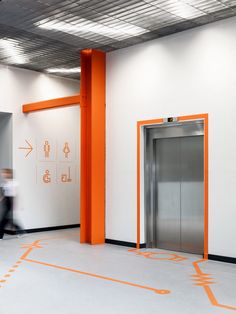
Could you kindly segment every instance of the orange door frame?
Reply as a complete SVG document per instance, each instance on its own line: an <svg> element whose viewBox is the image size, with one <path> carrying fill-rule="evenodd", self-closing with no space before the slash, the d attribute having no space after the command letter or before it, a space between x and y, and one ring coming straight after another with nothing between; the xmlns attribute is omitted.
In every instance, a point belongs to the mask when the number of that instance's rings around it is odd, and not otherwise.
<svg viewBox="0 0 236 314"><path fill-rule="evenodd" d="M208 114L197 114L195 115L181 116L176 119L179 121L202 120L204 121L204 259L208 259ZM139 250L140 246L140 224L141 220L140 217L140 213L141 201L140 203L141 195L141 137L141 128L147 125L156 124L160 124L165 121L162 119L155 119L157 120L152 120L138 121L137 124L137 242L136 246Z"/></svg>
<svg viewBox="0 0 236 314"><path fill-rule="evenodd" d="M81 148L80 197L80 222L81 226L80 239L81 243L101 244L105 242L105 83L106 57L104 52L89 49L81 51L81 91L80 95L72 96L22 105L22 109L23 113L29 113L35 111L74 105L80 105L81 109Z"/></svg>

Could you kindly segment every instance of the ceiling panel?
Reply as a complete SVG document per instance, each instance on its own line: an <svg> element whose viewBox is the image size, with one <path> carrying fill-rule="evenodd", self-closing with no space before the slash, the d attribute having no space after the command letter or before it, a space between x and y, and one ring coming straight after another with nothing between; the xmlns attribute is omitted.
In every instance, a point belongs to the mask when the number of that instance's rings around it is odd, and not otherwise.
<svg viewBox="0 0 236 314"><path fill-rule="evenodd" d="M0 63L45 72L50 68L71 69L80 67L80 50L87 48L100 49L104 51L110 51L126 47L149 40L171 34L236 15L236 0L132 0L108 0L104 1L98 0L68 0L64 1L58 0L1 0L0 5ZM81 77L79 73L58 73L56 75L78 79Z"/></svg>

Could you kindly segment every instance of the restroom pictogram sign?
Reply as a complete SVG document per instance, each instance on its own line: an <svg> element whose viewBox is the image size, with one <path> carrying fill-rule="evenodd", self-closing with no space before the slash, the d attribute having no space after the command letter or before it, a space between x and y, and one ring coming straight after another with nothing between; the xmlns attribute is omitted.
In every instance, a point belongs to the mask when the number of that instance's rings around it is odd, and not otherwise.
<svg viewBox="0 0 236 314"><path fill-rule="evenodd" d="M51 181L51 175L49 170L47 170L49 169L45 170L45 172L43 176L43 182L46 183L50 183Z"/></svg>
<svg viewBox="0 0 236 314"><path fill-rule="evenodd" d="M72 182L71 175L71 169L72 168L68 167L68 171L67 173L63 173L61 176L61 182L63 183L67 183Z"/></svg>
<svg viewBox="0 0 236 314"><path fill-rule="evenodd" d="M49 158L51 149L51 147L48 140L45 140L44 145L44 154L45 158Z"/></svg>
<svg viewBox="0 0 236 314"><path fill-rule="evenodd" d="M63 149L63 151L65 158L68 158L70 151L69 143L67 142L65 142Z"/></svg>

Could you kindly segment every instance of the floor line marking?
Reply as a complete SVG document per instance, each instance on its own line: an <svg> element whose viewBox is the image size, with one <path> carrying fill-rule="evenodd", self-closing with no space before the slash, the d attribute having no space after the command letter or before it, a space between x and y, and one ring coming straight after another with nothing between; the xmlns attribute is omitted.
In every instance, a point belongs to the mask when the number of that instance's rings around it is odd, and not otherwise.
<svg viewBox="0 0 236 314"><path fill-rule="evenodd" d="M208 282L210 278L209 279L209 274L205 274L200 268L198 264L204 262L206 262L206 260L202 259L200 260L199 260L192 262L194 269L195 269L199 279L198 278L199 284L197 285L202 286L208 297L208 298L213 306L215 306L219 307L236 311L236 307L220 304L217 300L212 290L209 285L213 283L212 282Z"/></svg>
<svg viewBox="0 0 236 314"><path fill-rule="evenodd" d="M136 249L136 248L134 249L129 249L128 252L132 252L136 254L136 255L140 255L146 258L154 260L163 261L167 260L170 261L180 262L186 260L188 260L188 258L184 257L174 253L164 252L146 251L141 251L140 249ZM169 255L169 257L153 257L156 255Z"/></svg>
<svg viewBox="0 0 236 314"><path fill-rule="evenodd" d="M76 273L96 278L114 282L131 286L148 290L152 291L158 294L168 294L171 292L168 290L162 290L154 288L147 286L140 285L135 283L128 282L121 280L108 277L91 273L78 270L66 267L56 265L43 262L26 258L25 261L42 265L58 269Z"/></svg>
<svg viewBox="0 0 236 314"><path fill-rule="evenodd" d="M19 258L23 260L33 251L33 249L37 248L41 248L43 247L39 245L40 241L41 240L37 240L32 243L30 244L25 244L21 245L21 248L28 248L28 250L26 250L26 252Z"/></svg>
<svg viewBox="0 0 236 314"><path fill-rule="evenodd" d="M40 264L49 267L53 267L59 269L77 273L88 276L101 279L110 281L127 285L144 289L152 291L158 294L169 294L170 292L169 290L152 288L152 287L145 286L134 283L128 282L121 280L91 273L78 270L70 268L47 263L35 260L30 259L28 258L31 253L34 249L39 249L44 247L39 243L41 242L45 240L46 239L40 239L42 240L37 240L33 242L30 244L24 244L23 243L22 248L27 248L26 252L19 258L23 261Z"/></svg>
<svg viewBox="0 0 236 314"><path fill-rule="evenodd" d="M52 240L60 238L68 238L72 237L78 234L71 234L65 237L63 236L47 238L37 240L30 244L23 244L21 248L27 248L26 252L25 252L15 264L20 264L24 261L39 264L46 266L68 271L92 277L110 281L127 285L144 289L160 294L169 294L171 291L162 289L162 290L125 281L103 276L66 267L64 267L34 260L29 259L27 258L35 248L36 249L42 248L42 245L39 243L46 240ZM202 271L198 264L207 261L202 259L192 262L194 268L197 274L191 276L195 278L193 280L199 282L194 285L202 286L208 297L208 298L213 306L219 307L236 311L236 307L232 306L225 305L218 302L212 290L209 285L214 283L211 281L210 274L207 274ZM179 256L182 259L182 257L172 253L157 252L142 252L136 249L132 249L127 251L132 251L138 255L141 255L147 258L158 260L169 260L178 261ZM169 254L172 258L153 258L152 255L155 254ZM7 278L11 276L9 273L12 269L5 275L2 277ZM6 283L7 280L0 279L0 283ZM0 288L2 287L0 284ZM183 258L184 259L188 258Z"/></svg>
<svg viewBox="0 0 236 314"><path fill-rule="evenodd" d="M201 286L204 290L208 297L208 298L213 306L215 306L219 307L236 311L236 307L232 306L225 305L218 302L210 286L211 285L215 283L211 277L211 275L203 272L198 264L206 261L205 259L201 259L193 262L192 263L197 274L191 275L196 283L195 282L195 286ZM141 251L141 249L137 249L135 248L133 249L129 249L128 252L132 252L136 254L144 257L149 259L163 261L174 261L179 262L185 259L189 259L173 253L158 252L146 251ZM156 254L166 254L170 256L169 258L155 258L152 256Z"/></svg>
<svg viewBox="0 0 236 314"><path fill-rule="evenodd" d="M0 288L4 287L3 286L2 284L5 284L7 281L11 276L14 271L15 273L16 267L18 270L18 268L24 259L25 258L36 248L41 248L43 247L38 244L42 241L45 241L45 239L41 239L43 240L37 240L30 244L23 244L22 243L21 248L28 248L28 250L19 258L22 260L18 260L11 269L9 269L8 273L3 276L3 278L8 278L6 279L0 279ZM73 237L76 235L80 235L77 233L72 233L74 234L69 234L66 236L62 236L46 238L46 239L50 239L67 238Z"/></svg>
<svg viewBox="0 0 236 314"><path fill-rule="evenodd" d="M16 271L17 269L18 271L19 263L19 261L15 263L2 278L8 278L6 279L0 279L0 284L1 282L0 288L4 287L3 286L2 284L3 284L7 283L7 279L9 279L11 277L12 273ZM16 265L17 263L18 265Z"/></svg>

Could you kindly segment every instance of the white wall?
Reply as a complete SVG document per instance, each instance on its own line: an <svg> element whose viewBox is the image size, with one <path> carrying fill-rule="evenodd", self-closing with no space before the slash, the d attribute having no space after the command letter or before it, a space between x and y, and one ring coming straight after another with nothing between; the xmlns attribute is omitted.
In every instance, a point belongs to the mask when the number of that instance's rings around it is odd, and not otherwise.
<svg viewBox="0 0 236 314"><path fill-rule="evenodd" d="M0 111L0 148L1 146L0 153L0 169L5 168L11 168L12 166L12 115L8 113L1 113ZM1 182L1 177L0 180Z"/></svg>
<svg viewBox="0 0 236 314"><path fill-rule="evenodd" d="M23 70L11 67L0 66L0 112L13 112L13 165L19 185L18 202L17 201L18 213L24 227L28 229L73 224L79 223L79 152L80 126L80 111L79 106L68 107L35 112L26 115L22 113L22 104L67 96L74 95L79 93L79 82L50 76L33 71ZM65 183L61 182L61 174L67 173L69 166L71 170L72 182ZM47 139L51 146L51 154L49 160L44 155L43 146ZM66 141L70 144L71 152L67 160L63 154L63 146ZM18 148L27 146L25 139L33 146L33 151L25 158L27 151ZM50 170L51 178L51 183L44 183L42 179L46 170Z"/></svg>
<svg viewBox="0 0 236 314"><path fill-rule="evenodd" d="M106 230L106 238L136 242L136 122L140 120L153 119L163 117L203 113L209 113L209 253L212 254L236 257L236 210L235 201L236 179L236 147L233 140L236 135L236 124L234 120L236 115L236 40L236 18L229 19L128 48L111 52L107 56L107 179L106 188L107 194L106 205L107 209ZM142 243L145 236L142 232Z"/></svg>

